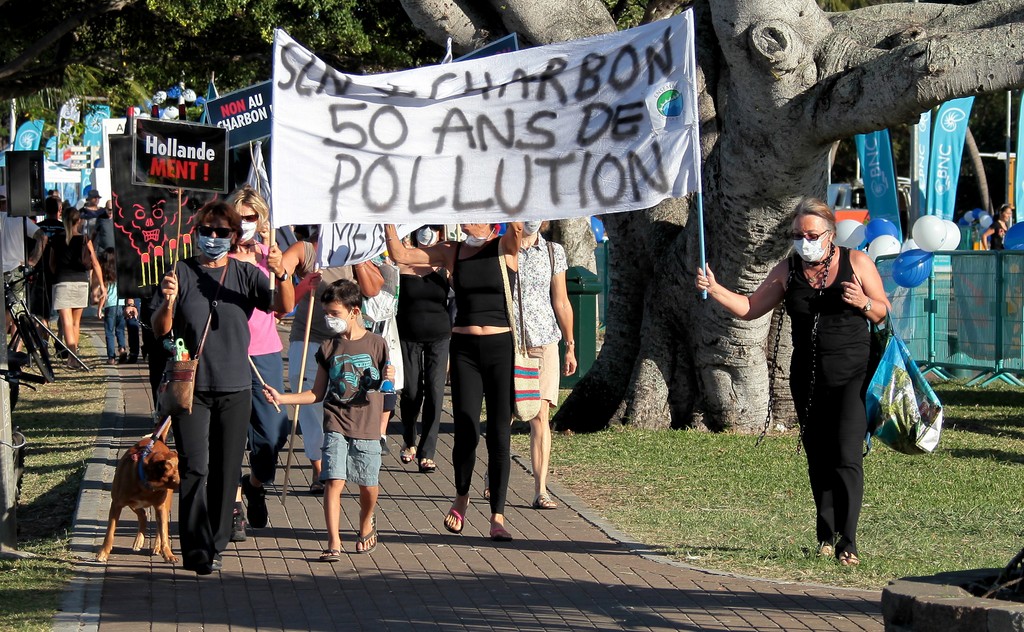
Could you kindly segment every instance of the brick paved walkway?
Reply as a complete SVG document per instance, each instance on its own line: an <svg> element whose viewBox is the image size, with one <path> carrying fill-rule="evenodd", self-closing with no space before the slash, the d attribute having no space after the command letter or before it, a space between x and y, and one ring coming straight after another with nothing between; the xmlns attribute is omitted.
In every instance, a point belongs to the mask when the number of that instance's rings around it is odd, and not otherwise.
<svg viewBox="0 0 1024 632"><path fill-rule="evenodd" d="M356 496L348 489L343 500L343 555L340 563L328 564L316 561L324 542L321 500L308 494L310 470L301 452L286 503L281 502L279 485L269 494L270 524L224 553L224 571L202 578L129 547L136 520L129 510L123 513L113 554L105 566L84 560L65 596L55 627L57 631L283 630L440 630L881 630L880 593L754 579L697 570L649 554L606 525L579 500L555 484L551 487L562 506L554 511L532 511L532 478L514 462L506 517L516 541L497 545L486 539L488 508L482 497L473 500L463 536L448 535L441 524L455 486L451 477L451 426L442 424L437 473L425 476L398 462L396 442L382 469L378 524L380 544L372 555L354 555ZM85 560L93 559L104 533L113 467L120 452L150 430L151 401L143 365L100 368L109 375L103 434L87 470L74 530L73 550ZM392 438L401 439L397 422L390 430ZM477 467L476 490L482 479L482 461Z"/></svg>

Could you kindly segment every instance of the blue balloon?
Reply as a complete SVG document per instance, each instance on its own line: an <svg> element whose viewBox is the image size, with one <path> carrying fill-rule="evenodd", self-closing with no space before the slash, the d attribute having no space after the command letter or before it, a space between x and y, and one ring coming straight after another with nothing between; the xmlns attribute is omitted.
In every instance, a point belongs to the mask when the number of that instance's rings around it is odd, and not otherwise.
<svg viewBox="0 0 1024 632"><path fill-rule="evenodd" d="M1003 240L1004 248L1010 250L1024 250L1024 223L1019 223L1013 225L1006 233Z"/></svg>
<svg viewBox="0 0 1024 632"><path fill-rule="evenodd" d="M878 237L885 235L889 235L900 240L899 229L891 222L883 218L874 218L866 225L865 232L865 241L869 243Z"/></svg>
<svg viewBox="0 0 1024 632"><path fill-rule="evenodd" d="M892 270L893 280L902 287L909 288L917 287L927 280L932 272L934 253L918 249L912 249L902 253L894 260Z"/></svg>

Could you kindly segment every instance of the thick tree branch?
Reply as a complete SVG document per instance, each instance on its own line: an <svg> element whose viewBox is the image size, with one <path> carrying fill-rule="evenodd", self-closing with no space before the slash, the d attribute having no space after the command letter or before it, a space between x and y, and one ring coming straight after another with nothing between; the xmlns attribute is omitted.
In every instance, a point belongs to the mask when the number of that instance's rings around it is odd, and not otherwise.
<svg viewBox="0 0 1024 632"><path fill-rule="evenodd" d="M924 41L911 43L826 80L794 103L798 108L806 108L813 123L814 137L818 142L825 143L867 132L916 121L920 113L953 98L1024 87L1024 48L1020 43L1024 34L1024 24L1014 23L999 27L937 36ZM824 66L837 62L826 59Z"/></svg>
<svg viewBox="0 0 1024 632"><path fill-rule="evenodd" d="M505 34L500 23L491 16L489 12L478 7L476 3L465 0L401 0L402 5L414 26L425 34L428 39L444 47L448 37L452 37L453 49L457 55L470 52L489 40Z"/></svg>
<svg viewBox="0 0 1024 632"><path fill-rule="evenodd" d="M521 33L530 41L539 45L547 44L614 32L617 27L603 0L567 0L561 3L557 11L553 11L549 4L532 0L489 0L489 4L500 17L507 31Z"/></svg>
<svg viewBox="0 0 1024 632"><path fill-rule="evenodd" d="M878 5L857 10L830 14L829 18L836 32L852 39L863 46L889 49L927 36L985 28L1024 21L1024 5L1018 0L990 0L963 6L927 3L902 3Z"/></svg>
<svg viewBox="0 0 1024 632"><path fill-rule="evenodd" d="M132 4L138 0L108 0L79 13L68 17L36 41L19 56L0 68L0 80L6 79L24 69L42 55L45 51L56 43L67 34L82 26L90 19L107 12L118 11Z"/></svg>

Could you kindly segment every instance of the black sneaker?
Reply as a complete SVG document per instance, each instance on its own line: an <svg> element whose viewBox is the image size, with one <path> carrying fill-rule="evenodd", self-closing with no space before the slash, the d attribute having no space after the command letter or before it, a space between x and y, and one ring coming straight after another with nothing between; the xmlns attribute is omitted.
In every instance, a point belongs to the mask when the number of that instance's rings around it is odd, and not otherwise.
<svg viewBox="0 0 1024 632"><path fill-rule="evenodd" d="M246 541L247 537L245 526L246 524L245 515L242 509L237 507L233 510L232 521L232 530L230 538L230 542L242 542Z"/></svg>
<svg viewBox="0 0 1024 632"><path fill-rule="evenodd" d="M242 490L247 502L247 508L249 523L253 528L262 528L267 526L268 518L268 511L265 498L266 492L264 487L256 487L251 484L248 476L244 476L241 481Z"/></svg>

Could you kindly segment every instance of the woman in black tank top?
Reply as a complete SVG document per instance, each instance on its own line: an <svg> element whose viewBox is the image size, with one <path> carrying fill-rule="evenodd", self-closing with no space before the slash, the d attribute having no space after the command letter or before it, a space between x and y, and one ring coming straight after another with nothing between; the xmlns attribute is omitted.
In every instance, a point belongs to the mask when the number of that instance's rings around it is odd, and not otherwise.
<svg viewBox="0 0 1024 632"><path fill-rule="evenodd" d="M402 352L405 382L400 394L400 408L404 444L400 459L405 464L417 460L420 473L432 473L437 469L434 461L438 429L441 417L452 325L449 310L449 295L451 287L446 269L428 265L399 265L399 300L396 320ZM428 247L437 243L440 227L428 227L414 232L413 243L420 247ZM416 422L420 416L422 431L417 442Z"/></svg>
<svg viewBox="0 0 1024 632"><path fill-rule="evenodd" d="M790 383L808 463L809 478L816 507L816 529L819 555L834 555L844 567L858 564L856 533L863 496L862 444L867 430L864 395L868 380L868 360L870 344L869 322L882 323L890 308L879 273L870 258L864 253L834 245L835 219L831 210L822 201L806 197L798 203L792 225L792 237L796 254L776 265L764 282L749 296L738 294L719 285L710 269L697 271L696 284L734 315L747 321L763 317L783 302L791 317L793 348Z"/></svg>
<svg viewBox="0 0 1024 632"><path fill-rule="evenodd" d="M453 463L455 470L456 497L444 521L445 528L452 533L461 533L464 527L480 431L480 409L486 400L489 497L491 511L489 535L493 541L508 541L513 539L505 527L504 512L510 466L510 431L512 416L514 348L506 310L503 274L508 275L510 284L515 284L522 230L522 223L512 223L502 237L497 238L495 227L488 224L463 224L462 229L468 236L465 242L444 242L424 248L408 248L399 240L394 226L386 226L387 248L393 259L401 265L442 267L451 270L457 313L450 344L451 374L454 425Z"/></svg>

